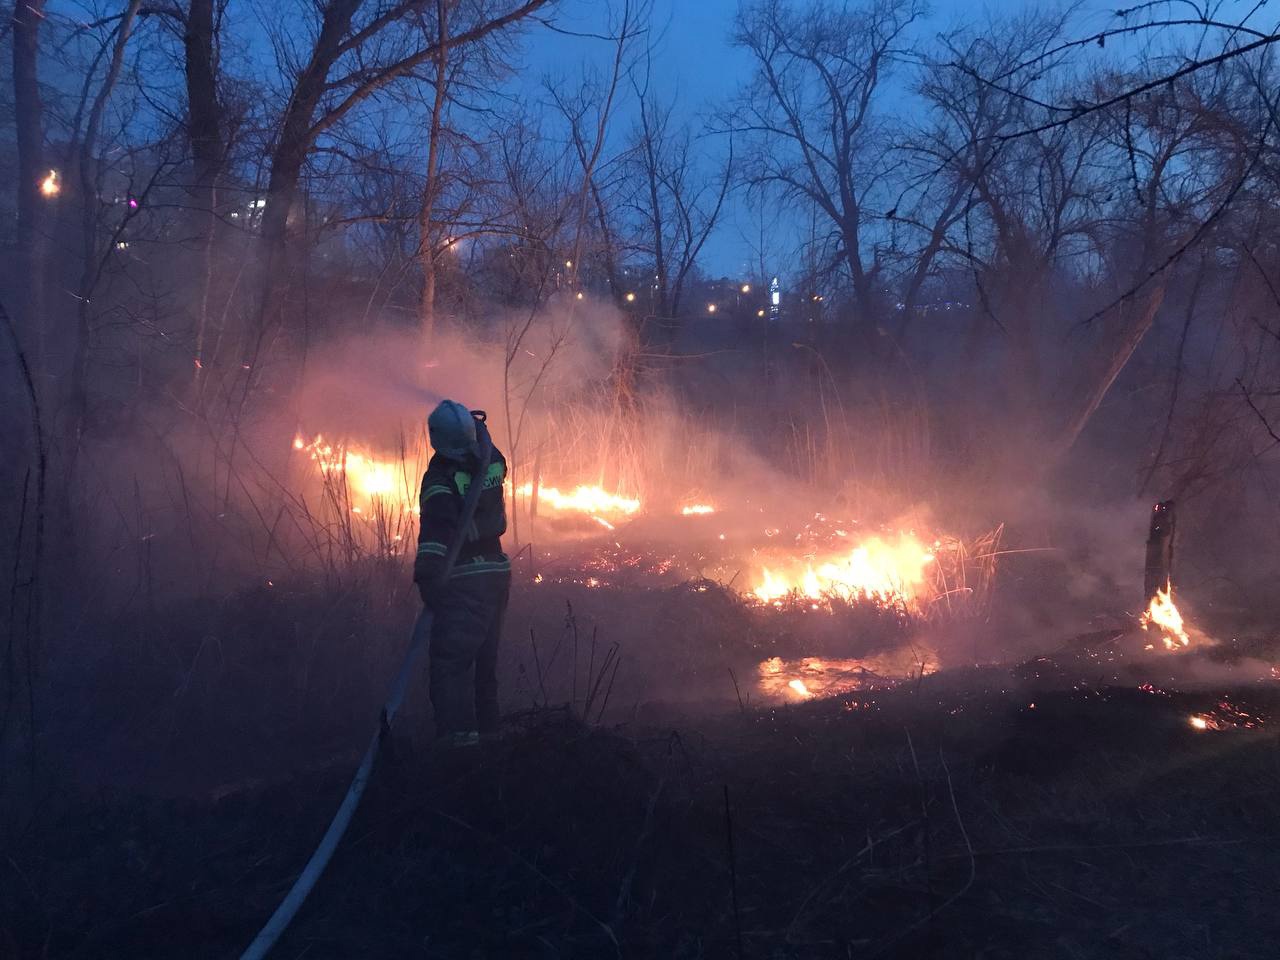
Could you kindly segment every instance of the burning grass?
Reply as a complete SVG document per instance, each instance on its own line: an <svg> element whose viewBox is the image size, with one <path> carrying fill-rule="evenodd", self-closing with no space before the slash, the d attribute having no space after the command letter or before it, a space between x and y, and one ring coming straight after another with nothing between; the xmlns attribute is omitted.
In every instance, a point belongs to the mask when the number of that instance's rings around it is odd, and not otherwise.
<svg viewBox="0 0 1280 960"><path fill-rule="evenodd" d="M596 557L578 564L586 571L579 579L595 587L611 581L598 573L614 569L654 569L660 576L681 567L689 578L720 579L758 603L783 607L806 601L812 610L833 610L833 605L867 603L925 619L985 608L999 550L1000 528L970 543L953 536L925 536L906 528L867 529L862 522L815 513L797 524L751 504L694 502L688 494L654 500L588 483L549 483L541 476L507 487L516 528L553 548L541 555L554 565L556 552L572 556L581 542L598 542ZM293 450L306 453L320 480L322 515L311 517L333 541L333 528L345 552L385 556L408 555L411 545L406 538L417 517L416 480L429 453L420 439L414 446L401 441L397 453L380 457L361 445L326 440L321 434L308 443L300 434L293 441ZM666 561L648 562L647 557L666 552ZM512 473L518 476L530 470L515 463Z"/></svg>

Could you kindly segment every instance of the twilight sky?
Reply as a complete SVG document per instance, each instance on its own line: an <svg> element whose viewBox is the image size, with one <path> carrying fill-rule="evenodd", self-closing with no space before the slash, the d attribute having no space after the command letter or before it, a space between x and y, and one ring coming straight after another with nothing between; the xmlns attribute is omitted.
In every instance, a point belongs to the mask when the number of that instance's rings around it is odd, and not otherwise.
<svg viewBox="0 0 1280 960"><path fill-rule="evenodd" d="M731 46L729 36L738 0L654 0L654 74L656 91L697 129L702 129L707 113L730 98L751 67L747 55ZM570 79L579 76L584 64L594 64L602 74L607 70L612 53L606 41L561 36L535 27L527 37L528 76L518 78L518 83L535 82L546 76ZM743 275L753 250L746 236L759 232L759 219L740 201L731 204L726 216L704 251L703 265L712 275ZM930 16L917 27L916 37L922 41L972 20L984 21L990 15L1005 16L1041 10L1060 10L1065 4L1035 0L932 0ZM560 0L554 21L564 29L585 33L605 33L608 29L608 8L612 5L604 0ZM1074 35L1086 36L1115 25L1116 0L1077 0ZM1217 16L1234 22L1256 7L1256 0L1222 0ZM1172 2L1167 10L1153 9L1152 19L1191 15L1186 3ZM629 126L632 97L619 105L619 132ZM1110 43L1109 52L1124 51L1125 44ZM718 149L712 141L707 149Z"/></svg>

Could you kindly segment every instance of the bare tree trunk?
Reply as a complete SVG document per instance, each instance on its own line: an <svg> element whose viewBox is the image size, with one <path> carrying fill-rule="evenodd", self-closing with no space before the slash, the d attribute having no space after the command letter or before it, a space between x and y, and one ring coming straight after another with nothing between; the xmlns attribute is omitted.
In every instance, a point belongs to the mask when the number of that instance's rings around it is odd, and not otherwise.
<svg viewBox="0 0 1280 960"><path fill-rule="evenodd" d="M592 189L592 196L602 240L602 248L600 252L603 267L615 305L621 306L624 293L622 279L618 266L618 257L617 242L609 222L605 201L598 185L593 178ZM580 267L575 263L574 269L576 277Z"/></svg>
<svg viewBox="0 0 1280 960"><path fill-rule="evenodd" d="M208 323L208 311L213 269L213 252L216 224L217 182L225 155L221 126L221 112L218 100L214 42L214 0L191 0L184 35L186 88L188 103L188 133L193 155L192 185L189 192L200 246L201 273L194 358L194 388L200 393L205 375L205 345Z"/></svg>
<svg viewBox="0 0 1280 960"><path fill-rule="evenodd" d="M1076 442L1091 418L1151 327L1164 299L1166 286L1162 280L1151 292L1137 314L1130 322L1119 340L1112 348L1097 373L1083 388L1075 408L1068 417L1053 442L1047 462L1051 464L1060 460Z"/></svg>
<svg viewBox="0 0 1280 960"><path fill-rule="evenodd" d="M17 204L17 259L15 279L21 292L17 307L16 324L25 348L34 353L34 365L38 371L43 365L44 266L47 237L44 227L45 211L49 199L41 195L40 183L45 174L43 151L42 108L38 79L39 28L44 16L45 0L16 0L12 17L14 102L18 165Z"/></svg>
<svg viewBox="0 0 1280 960"><path fill-rule="evenodd" d="M662 321L673 321L665 241L666 226L661 201L659 179L661 175L655 141L655 131L650 121L648 105L642 100L640 114L642 128L645 178L651 214L650 219L656 280L658 287L657 312Z"/></svg>
<svg viewBox="0 0 1280 960"><path fill-rule="evenodd" d="M91 300L101 274L103 264L99 255L97 232L98 222L97 166L94 150L103 114L123 66L124 55L142 0L130 0L121 17L108 70L91 108L85 127L78 158L79 187L81 194L81 234L82 272L78 291L73 363L70 373L69 398L69 434L73 444L72 462L82 434L88 409L87 380L90 349L90 322ZM68 482L73 471L68 469Z"/></svg>
<svg viewBox="0 0 1280 960"><path fill-rule="evenodd" d="M271 156L266 202L261 219L261 234L263 249L256 328L245 331L241 360L249 360L252 345L260 343L265 327L275 313L292 271L288 248L288 218L295 199L301 172L314 140L312 125L316 110L324 93L329 72L339 55L342 42L363 0L331 0L325 5L320 32L309 60L299 73Z"/></svg>
<svg viewBox="0 0 1280 960"><path fill-rule="evenodd" d="M448 18L450 3L446 0L436 0L437 22L434 92L429 134L429 142L426 177L419 219L420 258L423 272L423 287L420 300L419 319L424 339L429 344L433 341L435 329L435 308L437 277L436 260L437 252L434 237L434 209L440 191L441 139L443 132L443 112L447 97L448 37Z"/></svg>

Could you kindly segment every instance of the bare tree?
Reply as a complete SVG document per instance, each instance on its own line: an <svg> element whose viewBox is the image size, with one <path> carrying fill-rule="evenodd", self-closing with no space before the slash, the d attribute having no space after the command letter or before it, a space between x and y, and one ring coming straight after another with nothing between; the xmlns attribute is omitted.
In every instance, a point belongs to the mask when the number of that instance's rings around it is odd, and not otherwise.
<svg viewBox="0 0 1280 960"><path fill-rule="evenodd" d="M258 328L250 339L260 343L263 323L272 314L291 270L286 260L288 224L305 162L320 137L331 130L359 104L439 58L441 30L403 29L437 5L434 0L399 0L377 3L366 0L327 0L320 9L321 19L306 62L298 65L269 160L270 171L261 223L265 263ZM489 2L467 7L475 13L471 22L448 31L445 47L460 48L518 23L546 5L550 0L526 0L493 12ZM388 42L389 35L397 30L407 34L401 43Z"/></svg>
<svg viewBox="0 0 1280 960"><path fill-rule="evenodd" d="M190 0L183 31L185 87L187 96L187 131L193 159L190 192L194 213L200 222L201 274L194 354L194 377L198 392L204 373L206 331L208 326L213 266L213 248L217 225L217 186L227 154L222 108L219 98L215 19L216 0Z"/></svg>
<svg viewBox="0 0 1280 960"><path fill-rule="evenodd" d="M94 97L82 130L78 131L77 171L81 205L81 277L77 294L77 314L69 392L69 435L77 446L88 409L88 371L91 348L91 307L93 294L105 265L102 255L98 159L95 153L104 113L123 68L125 51L137 20L142 0L128 0L114 28L106 72Z"/></svg>
<svg viewBox="0 0 1280 960"><path fill-rule="evenodd" d="M423 285L420 303L419 321L425 338L430 341L434 334L437 277L436 264L440 252L437 248L436 231L433 217L441 191L443 149L441 142L444 135L444 111L449 89L449 17L454 4L446 0L436 0L436 29L432 101L428 131L428 151L419 220L420 259L423 275ZM446 250L454 241L450 237L446 242Z"/></svg>
<svg viewBox="0 0 1280 960"><path fill-rule="evenodd" d="M1154 323L1182 257L1191 247L1208 236L1255 173L1273 124L1268 120L1250 130L1239 110L1241 86L1229 76L1200 83L1190 80L1170 85L1140 101L1129 104L1121 115L1107 114L1115 160L1127 159L1128 181L1118 237L1106 230L1108 250L1132 250L1128 263L1117 262L1115 273L1123 285L1109 303L1086 321L1115 328L1103 333L1094 357L1087 362L1061 424L1054 430L1054 452L1058 457L1071 448Z"/></svg>
<svg viewBox="0 0 1280 960"><path fill-rule="evenodd" d="M1027 74L999 89L984 81L978 69L997 70L1020 62L1058 39L1062 20L1045 18L1021 22L1001 34L989 25L961 45L954 37L946 44L951 57L933 63L924 76L921 89L934 109L936 123L919 145L927 162L937 162L947 204L964 190L963 218L954 222L947 236L948 248L972 270L983 322L1001 337L1008 360L1009 401L1028 415L1026 430L1038 430L1042 403L1045 337L1061 328L1059 271L1086 246L1101 217L1100 200L1110 188L1094 159L1104 137L1096 122L1056 128L1006 143L1002 137L1028 124L1028 100L1036 91Z"/></svg>
<svg viewBox="0 0 1280 960"><path fill-rule="evenodd" d="M907 31L924 11L923 3L877 0L856 8L827 3L801 8L787 0L759 0L740 9L733 41L752 55L756 72L741 96L735 127L749 135L751 144L743 163L746 183L754 190L775 190L790 201L814 205L830 227L834 242L829 254L833 263L843 264L851 284L860 325L873 324L880 310L886 266L884 239L875 232L888 210L886 180L893 171L886 148L886 121L877 111L882 84L906 53Z"/></svg>
<svg viewBox="0 0 1280 960"><path fill-rule="evenodd" d="M671 108L661 106L646 90L638 88L639 110L627 165L632 185L627 202L634 218L635 247L654 268L655 304L661 335L648 334L643 345L669 347L677 334L685 290L706 243L719 222L734 174L732 134L728 136L727 155L711 163L699 159L706 151L706 141L696 141L688 128L674 122Z"/></svg>
<svg viewBox="0 0 1280 960"><path fill-rule="evenodd" d="M26 348L35 351L35 364L40 365L44 307L43 296L47 242L45 208L50 199L42 193L41 185L47 174L44 165L44 137L41 96L38 74L40 28L45 16L43 0L16 0L11 21L15 122L18 163L17 198L17 249L19 261L16 273L21 283L22 295L17 307L17 324Z"/></svg>

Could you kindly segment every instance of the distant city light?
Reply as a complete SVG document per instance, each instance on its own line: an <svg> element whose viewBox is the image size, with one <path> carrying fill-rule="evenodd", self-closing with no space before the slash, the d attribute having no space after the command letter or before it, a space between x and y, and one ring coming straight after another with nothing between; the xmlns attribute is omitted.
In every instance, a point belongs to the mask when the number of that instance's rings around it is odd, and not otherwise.
<svg viewBox="0 0 1280 960"><path fill-rule="evenodd" d="M761 310L758 310L756 315L759 317L764 317L766 311L763 309L759 309Z"/></svg>
<svg viewBox="0 0 1280 960"><path fill-rule="evenodd" d="M707 306L707 313L715 313L717 309L717 304L713 303L709 303Z"/></svg>
<svg viewBox="0 0 1280 960"><path fill-rule="evenodd" d="M750 284L743 284L740 289L741 294L747 294L751 292L751 288Z"/></svg>
<svg viewBox="0 0 1280 960"><path fill-rule="evenodd" d="M584 298L584 293L580 291L576 293L576 299L579 300L583 300Z"/></svg>
<svg viewBox="0 0 1280 960"><path fill-rule="evenodd" d="M572 268L573 264L572 260L566 260L564 264L566 269Z"/></svg>
<svg viewBox="0 0 1280 960"><path fill-rule="evenodd" d="M633 292L628 292L624 295L627 302L634 302L636 298L636 294Z"/></svg>
<svg viewBox="0 0 1280 960"><path fill-rule="evenodd" d="M59 176L57 171L51 169L43 179L40 184L40 190L42 195L47 198L51 198L57 196L61 191L61 185Z"/></svg>

